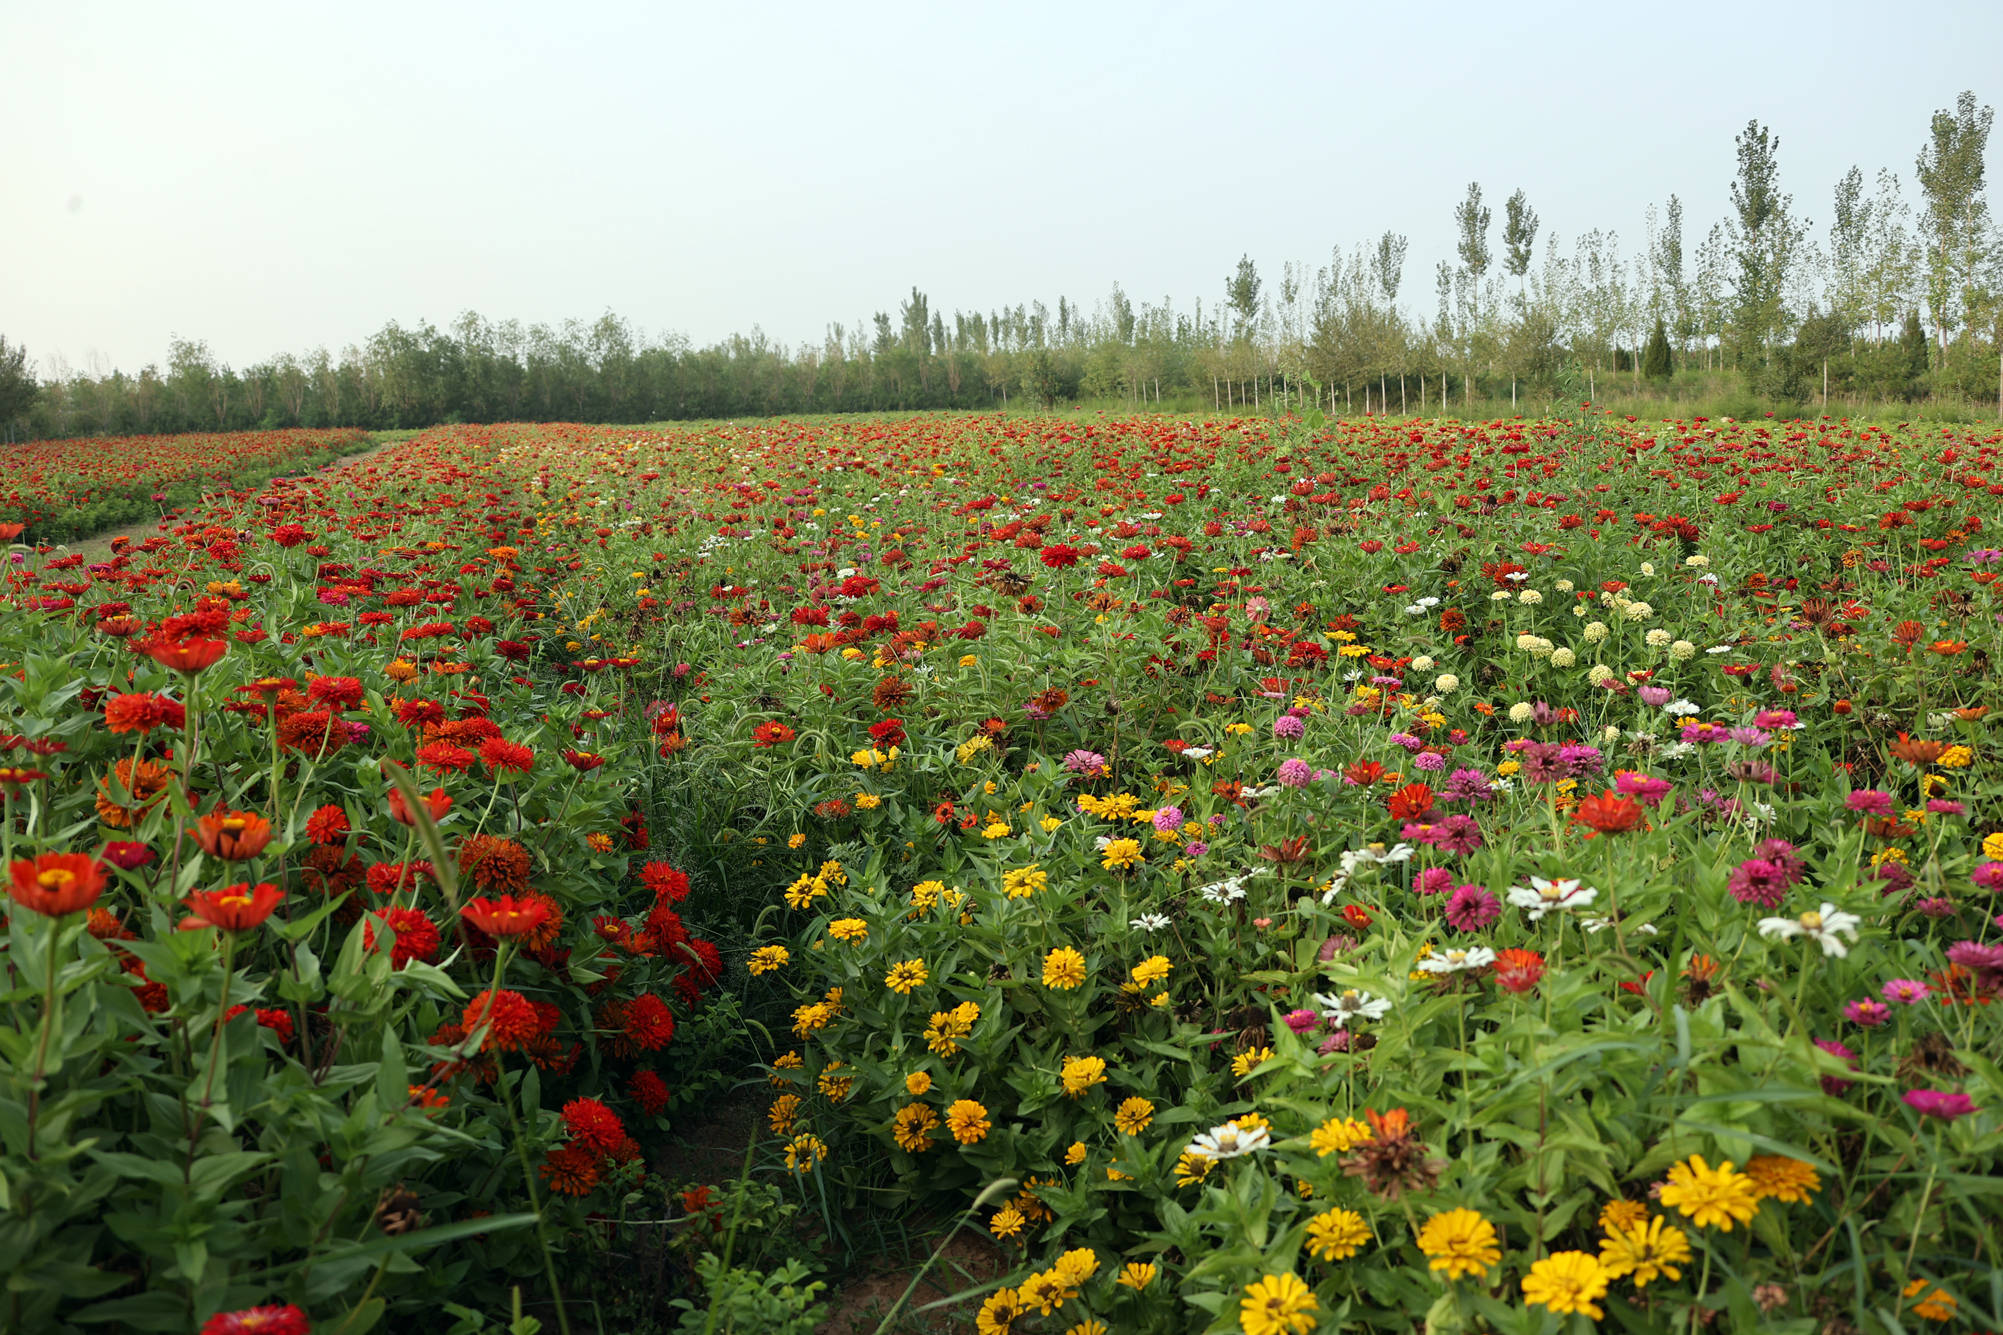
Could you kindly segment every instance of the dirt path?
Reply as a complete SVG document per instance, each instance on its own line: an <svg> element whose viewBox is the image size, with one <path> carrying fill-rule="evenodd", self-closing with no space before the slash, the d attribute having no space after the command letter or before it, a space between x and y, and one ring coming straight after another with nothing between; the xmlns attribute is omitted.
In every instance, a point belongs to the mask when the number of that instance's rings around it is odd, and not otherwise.
<svg viewBox="0 0 2003 1335"><path fill-rule="evenodd" d="M169 519L157 519L104 530L83 538L53 545L56 550L84 556L86 564L108 561L112 557L112 540L123 537L137 543L156 535L177 521ZM355 453L338 457L312 469L308 476L321 476L335 473L372 458L389 445L396 443L414 433L397 432L371 436L369 447ZM299 474L280 474L279 476L299 476Z"/></svg>

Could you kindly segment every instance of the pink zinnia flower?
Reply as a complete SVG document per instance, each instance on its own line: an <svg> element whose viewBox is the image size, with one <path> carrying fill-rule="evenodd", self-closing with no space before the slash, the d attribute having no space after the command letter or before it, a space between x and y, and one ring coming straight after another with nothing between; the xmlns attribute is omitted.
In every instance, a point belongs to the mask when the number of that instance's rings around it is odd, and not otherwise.
<svg viewBox="0 0 2003 1335"><path fill-rule="evenodd" d="M1890 1007L1881 1002L1868 999L1850 1001L1844 1008L1844 1015L1853 1022L1863 1027L1876 1027L1885 1023L1890 1015Z"/></svg>
<svg viewBox="0 0 2003 1335"><path fill-rule="evenodd" d="M1855 790L1847 795L1845 801L1849 810L1862 814L1883 817L1892 816L1894 809L1893 797L1889 793L1875 789Z"/></svg>
<svg viewBox="0 0 2003 1335"><path fill-rule="evenodd" d="M1977 1111L1967 1093L1919 1089L1906 1091L1902 1100L1922 1116L1951 1120Z"/></svg>
<svg viewBox="0 0 2003 1335"><path fill-rule="evenodd" d="M1500 915L1500 903L1496 896L1478 885L1467 884L1457 887L1449 898L1445 911L1445 917L1451 927L1460 932L1472 932L1496 922Z"/></svg>
<svg viewBox="0 0 2003 1335"><path fill-rule="evenodd" d="M1894 979L1887 982L1880 988L1880 996L1888 1003L1907 1005L1914 1005L1924 1001L1931 995L1932 988L1923 981L1909 979Z"/></svg>

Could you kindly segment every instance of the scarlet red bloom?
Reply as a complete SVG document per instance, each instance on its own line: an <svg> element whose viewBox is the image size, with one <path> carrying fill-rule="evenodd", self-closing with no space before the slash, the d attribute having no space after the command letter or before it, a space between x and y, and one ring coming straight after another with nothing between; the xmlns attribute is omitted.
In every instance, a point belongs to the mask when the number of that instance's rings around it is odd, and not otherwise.
<svg viewBox="0 0 2003 1335"><path fill-rule="evenodd" d="M228 642L224 640L192 637L168 637L164 635L137 642L136 647L168 668L192 675L205 669L221 659L227 651Z"/></svg>
<svg viewBox="0 0 2003 1335"><path fill-rule="evenodd" d="M690 892L690 882L686 874L663 861L651 861L643 867L640 874L642 885L655 894L656 898L677 902L685 900Z"/></svg>
<svg viewBox="0 0 2003 1335"><path fill-rule="evenodd" d="M628 1138L627 1131L618 1115L600 1100L581 1096L564 1104L561 1114L567 1130L574 1143L601 1155L609 1155L621 1147Z"/></svg>
<svg viewBox="0 0 2003 1335"><path fill-rule="evenodd" d="M481 742L479 749L480 760L497 776L504 772L526 773L533 767L534 752L526 746L497 737Z"/></svg>
<svg viewBox="0 0 2003 1335"><path fill-rule="evenodd" d="M484 1025L489 1026L481 1050L515 1051L540 1034L542 1025L533 1005L518 992L505 989L497 991L488 989L476 994L462 1014L462 1027L469 1034Z"/></svg>
<svg viewBox="0 0 2003 1335"><path fill-rule="evenodd" d="M309 682L307 692L309 700L336 710L354 708L364 700L365 694L361 682L354 677L314 677Z"/></svg>
<svg viewBox="0 0 2003 1335"><path fill-rule="evenodd" d="M131 871L147 865L154 860L153 852L146 844L132 841L115 841L106 845L102 859L123 870Z"/></svg>
<svg viewBox="0 0 2003 1335"><path fill-rule="evenodd" d="M319 845L334 845L342 842L351 831L346 811L342 807L331 805L320 806L308 818L305 829L310 840Z"/></svg>
<svg viewBox="0 0 2003 1335"><path fill-rule="evenodd" d="M400 969L413 959L428 962L435 960L441 940L436 925L420 910L406 907L383 910L371 915L370 921L364 923L364 947L374 950L376 935L374 924L378 922L394 936L391 952L392 967Z"/></svg>
<svg viewBox="0 0 2003 1335"><path fill-rule="evenodd" d="M157 728L179 729L185 726L185 709L181 703L158 693L116 694L105 701L106 729L115 734L137 733L145 735Z"/></svg>
<svg viewBox="0 0 2003 1335"><path fill-rule="evenodd" d="M1513 948L1499 951L1492 965L1494 979L1500 987L1513 993L1524 993L1534 988L1542 976L1545 966L1542 956L1534 951Z"/></svg>
<svg viewBox="0 0 2003 1335"><path fill-rule="evenodd" d="M272 837L272 826L268 820L255 813L220 809L199 818L193 834L198 844L206 854L226 860L245 860L254 857L268 845Z"/></svg>
<svg viewBox="0 0 2003 1335"><path fill-rule="evenodd" d="M640 1050L653 1051L662 1048L672 1039L675 1029L674 1017L665 1002L651 993L644 993L622 1008L622 1026L626 1034Z"/></svg>
<svg viewBox="0 0 2003 1335"><path fill-rule="evenodd" d="M304 1312L296 1306L288 1304L257 1307L230 1312L219 1312L209 1318L201 1327L201 1335L310 1335L310 1324Z"/></svg>
<svg viewBox="0 0 2003 1335"><path fill-rule="evenodd" d="M1385 774L1385 768L1381 763L1374 761L1359 761L1346 766L1342 771L1344 779L1351 784L1359 786L1370 786Z"/></svg>
<svg viewBox="0 0 2003 1335"><path fill-rule="evenodd" d="M100 895L105 883L104 867L95 858L81 854L50 853L10 864L10 893L15 902L32 911L55 918L88 908Z"/></svg>
<svg viewBox="0 0 2003 1335"><path fill-rule="evenodd" d="M755 748L768 748L789 743L795 739L797 733L789 726L781 722L769 721L757 725L753 730L753 744Z"/></svg>
<svg viewBox="0 0 2003 1335"><path fill-rule="evenodd" d="M594 753L583 752L575 749L567 749L562 752L562 758L580 773L589 772L600 768L604 763L604 756Z"/></svg>
<svg viewBox="0 0 2003 1335"><path fill-rule="evenodd" d="M519 900L510 895L504 895L495 900L479 897L469 900L460 912L467 921L487 935L498 938L518 938L534 934L549 917L548 903L539 896L530 896Z"/></svg>
<svg viewBox="0 0 2003 1335"><path fill-rule="evenodd" d="M1642 820L1645 810L1641 803L1609 790L1603 793L1581 799L1572 815L1574 820L1602 833L1624 832L1634 829Z"/></svg>
<svg viewBox="0 0 2003 1335"><path fill-rule="evenodd" d="M194 930L208 926L232 933L254 929L265 921L284 897L284 893L271 883L260 883L253 887L248 884L233 885L221 890L196 891L183 901L192 912L181 924L181 930Z"/></svg>
<svg viewBox="0 0 2003 1335"><path fill-rule="evenodd" d="M1405 820L1414 820L1432 811L1434 795L1429 785L1415 782L1400 788L1387 799L1387 809L1394 818Z"/></svg>
<svg viewBox="0 0 2003 1335"><path fill-rule="evenodd" d="M654 1070L642 1068L633 1075L628 1086L629 1093L645 1114L655 1116L664 1110L670 1098L670 1089Z"/></svg>
<svg viewBox="0 0 2003 1335"><path fill-rule="evenodd" d="M415 754L421 768L437 773L463 773L471 769L475 761L474 754L450 741L438 740L420 746Z"/></svg>

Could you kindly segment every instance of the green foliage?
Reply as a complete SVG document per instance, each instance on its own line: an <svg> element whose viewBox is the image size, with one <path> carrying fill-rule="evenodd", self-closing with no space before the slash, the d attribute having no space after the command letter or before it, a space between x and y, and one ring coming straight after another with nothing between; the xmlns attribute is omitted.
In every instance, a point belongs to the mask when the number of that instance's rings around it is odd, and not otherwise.
<svg viewBox="0 0 2003 1335"><path fill-rule="evenodd" d="M1644 376L1653 381L1669 380L1673 373L1671 350L1665 325L1661 319L1657 319L1643 352L1641 370Z"/></svg>

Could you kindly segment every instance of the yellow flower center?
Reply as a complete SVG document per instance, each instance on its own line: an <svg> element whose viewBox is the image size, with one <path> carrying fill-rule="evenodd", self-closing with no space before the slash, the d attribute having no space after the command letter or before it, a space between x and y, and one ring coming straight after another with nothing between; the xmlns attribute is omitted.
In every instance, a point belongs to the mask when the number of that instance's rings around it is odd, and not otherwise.
<svg viewBox="0 0 2003 1335"><path fill-rule="evenodd" d="M219 907L224 906L231 908L249 908L253 903L253 899L247 894L225 895L217 901Z"/></svg>
<svg viewBox="0 0 2003 1335"><path fill-rule="evenodd" d="M1801 925L1805 930L1813 932L1821 929L1823 925L1823 919L1821 913L1811 911L1801 915L1799 921Z"/></svg>
<svg viewBox="0 0 2003 1335"><path fill-rule="evenodd" d="M57 868L48 868L40 871L37 875L37 884L41 889L49 891L60 891L69 888L76 879L73 873L65 869Z"/></svg>

